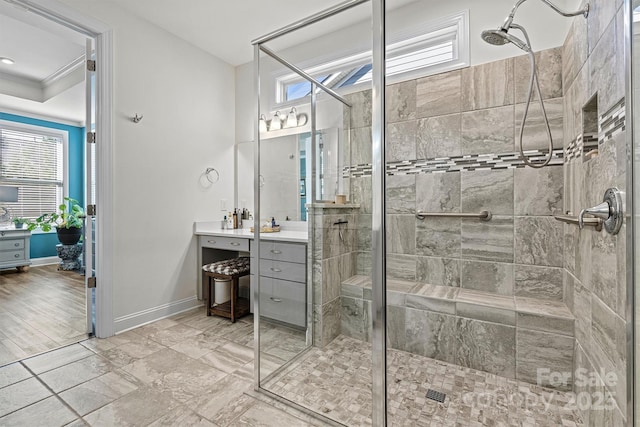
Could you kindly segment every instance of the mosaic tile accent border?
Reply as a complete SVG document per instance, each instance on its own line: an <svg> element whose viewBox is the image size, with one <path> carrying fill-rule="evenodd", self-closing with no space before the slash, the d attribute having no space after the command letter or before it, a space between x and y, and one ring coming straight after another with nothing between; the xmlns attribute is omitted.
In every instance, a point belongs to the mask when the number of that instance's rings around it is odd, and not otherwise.
<svg viewBox="0 0 640 427"><path fill-rule="evenodd" d="M601 144L609 140L622 132L626 129L626 113L625 98L622 99L601 116L598 124L599 136L599 143Z"/></svg>
<svg viewBox="0 0 640 427"><path fill-rule="evenodd" d="M598 124L598 134L588 133L583 135L579 135L576 140L570 142L565 151L564 159L565 163L578 158L582 158L585 153L589 153L593 149L597 149L599 145L613 138L626 130L626 113L625 98L624 97L606 112L599 117Z"/></svg>
<svg viewBox="0 0 640 427"><path fill-rule="evenodd" d="M392 162L387 163L386 173L390 176L397 175L404 175L482 170L500 170L520 168L526 167L518 152L511 153L467 155L429 159L422 159ZM343 168L343 178L372 176L372 164L361 164ZM524 152L532 161L543 161L548 154L548 150L528 150ZM563 165L563 150L557 149L552 152L552 159L549 165Z"/></svg>

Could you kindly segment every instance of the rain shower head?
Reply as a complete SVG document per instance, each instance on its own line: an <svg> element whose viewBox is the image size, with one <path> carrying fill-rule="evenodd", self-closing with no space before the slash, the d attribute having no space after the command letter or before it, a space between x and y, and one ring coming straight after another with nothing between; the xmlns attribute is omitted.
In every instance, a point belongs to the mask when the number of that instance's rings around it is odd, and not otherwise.
<svg viewBox="0 0 640 427"><path fill-rule="evenodd" d="M486 42L493 45L504 45L508 43L512 43L518 47L528 53L531 49L529 45L523 41L516 37L510 34L505 30L501 28L494 30L486 30L481 33L482 39Z"/></svg>

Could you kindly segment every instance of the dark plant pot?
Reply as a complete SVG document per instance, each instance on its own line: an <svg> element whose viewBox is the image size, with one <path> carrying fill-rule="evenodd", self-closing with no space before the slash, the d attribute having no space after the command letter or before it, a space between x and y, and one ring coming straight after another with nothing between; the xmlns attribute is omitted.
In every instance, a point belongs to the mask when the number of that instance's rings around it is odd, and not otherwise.
<svg viewBox="0 0 640 427"><path fill-rule="evenodd" d="M22 229L24 227L24 223L16 223L14 224L16 229Z"/></svg>
<svg viewBox="0 0 640 427"><path fill-rule="evenodd" d="M73 245L77 244L80 239L82 235L82 228L73 227L71 228L57 228L57 235L59 240L61 244L66 245Z"/></svg>

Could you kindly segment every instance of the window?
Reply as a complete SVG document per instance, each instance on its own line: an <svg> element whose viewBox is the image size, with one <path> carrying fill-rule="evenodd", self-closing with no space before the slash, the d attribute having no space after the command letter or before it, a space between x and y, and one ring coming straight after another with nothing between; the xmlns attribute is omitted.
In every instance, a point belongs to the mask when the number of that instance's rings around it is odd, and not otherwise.
<svg viewBox="0 0 640 427"><path fill-rule="evenodd" d="M61 131L57 132L47 128L0 122L0 185L10 185L19 187L19 199L17 203L5 203L11 210L14 217L36 218L44 213L55 211L63 199L65 170L64 163L67 134Z"/></svg>
<svg viewBox="0 0 640 427"><path fill-rule="evenodd" d="M469 64L468 19L468 10L409 30L391 37L391 41L387 47L387 60L386 69L387 79L390 83L417 78L463 67ZM335 90L352 87L370 82L372 76L371 51L343 57L307 68L307 72L326 86ZM276 103L280 104L289 102L309 96L311 92L311 86L309 82L300 78L297 74L290 74L276 78Z"/></svg>

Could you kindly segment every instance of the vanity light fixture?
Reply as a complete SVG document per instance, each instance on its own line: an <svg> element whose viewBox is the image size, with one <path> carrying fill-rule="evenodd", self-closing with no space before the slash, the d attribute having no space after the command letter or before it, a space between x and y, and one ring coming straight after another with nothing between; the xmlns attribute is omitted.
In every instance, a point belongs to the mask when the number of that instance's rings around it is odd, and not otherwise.
<svg viewBox="0 0 640 427"><path fill-rule="evenodd" d="M290 112L286 116L277 111L271 120L267 120L264 114L260 115L259 122L259 129L260 133L303 126L308 123L308 117L306 113L297 114L296 107L292 107Z"/></svg>
<svg viewBox="0 0 640 427"><path fill-rule="evenodd" d="M278 130L282 129L282 120L280 116L280 112L278 111L274 114L273 118L270 123L269 130Z"/></svg>
<svg viewBox="0 0 640 427"><path fill-rule="evenodd" d="M7 65L12 65L16 62L12 59L7 57L0 57L0 62Z"/></svg>

